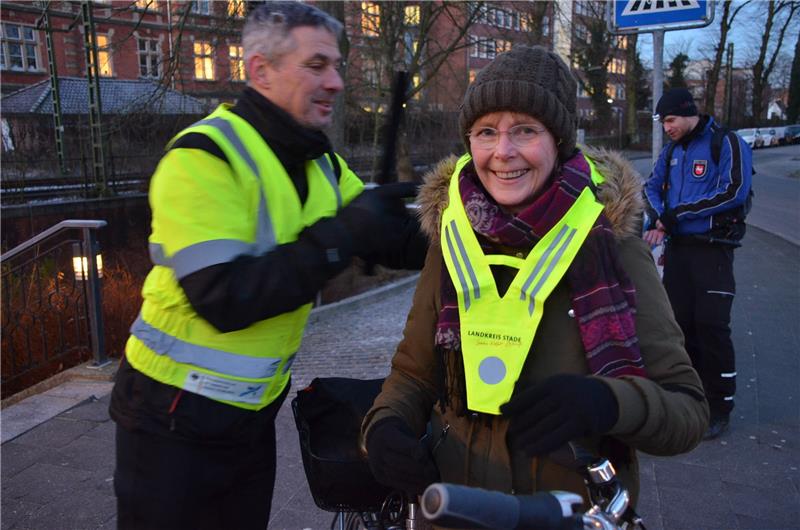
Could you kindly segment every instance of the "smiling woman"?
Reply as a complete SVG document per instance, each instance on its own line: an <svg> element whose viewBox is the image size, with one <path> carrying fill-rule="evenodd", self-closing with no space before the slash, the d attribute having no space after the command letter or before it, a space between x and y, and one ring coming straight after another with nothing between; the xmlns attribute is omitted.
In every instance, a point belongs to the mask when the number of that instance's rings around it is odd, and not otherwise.
<svg viewBox="0 0 800 530"><path fill-rule="evenodd" d="M370 464L378 481L414 494L436 480L524 494L555 489L587 495L581 475L551 460L550 453L572 440L611 460L634 500L638 492L636 449L664 455L687 451L699 442L709 417L701 383L687 355L647 246L641 238L642 180L619 154L576 147L576 81L560 57L544 48L520 46L499 55L479 73L465 94L459 121L468 153L457 159L444 160L428 177L419 197L422 224L432 241L392 369L361 428ZM417 440L430 424L432 451Z"/></svg>

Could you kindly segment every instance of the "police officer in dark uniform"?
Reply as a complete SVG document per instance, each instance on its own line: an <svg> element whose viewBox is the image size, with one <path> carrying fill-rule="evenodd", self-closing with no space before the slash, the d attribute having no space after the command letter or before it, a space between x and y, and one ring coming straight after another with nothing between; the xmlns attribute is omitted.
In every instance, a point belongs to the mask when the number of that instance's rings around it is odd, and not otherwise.
<svg viewBox="0 0 800 530"><path fill-rule="evenodd" d="M686 347L703 382L711 410L711 421L705 439L715 439L728 428L730 414L734 406L736 371L734 350L730 335L730 314L735 292L733 267L734 249L739 246L745 231L744 219L751 198L752 153L747 144L734 132L720 127L711 116L699 114L691 93L683 87L667 91L657 104L655 118L660 120L670 140L661 152L645 190L650 209L651 224L644 234L644 239L653 246L666 240L663 282L677 320L685 336Z"/></svg>

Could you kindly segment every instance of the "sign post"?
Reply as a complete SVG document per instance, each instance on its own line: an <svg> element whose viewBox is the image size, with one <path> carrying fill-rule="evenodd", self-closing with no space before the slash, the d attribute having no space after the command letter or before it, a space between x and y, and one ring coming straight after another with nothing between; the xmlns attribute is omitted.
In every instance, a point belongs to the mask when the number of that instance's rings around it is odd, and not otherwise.
<svg viewBox="0 0 800 530"><path fill-rule="evenodd" d="M710 24L714 17L714 0L612 0L608 3L607 14L607 23L609 31L613 34L653 33L653 94L652 111L655 116L655 107L662 94L663 76L663 52L664 32L669 30L699 28ZM662 142L662 130L660 122L654 120L653 129L652 156L654 165L661 150Z"/></svg>

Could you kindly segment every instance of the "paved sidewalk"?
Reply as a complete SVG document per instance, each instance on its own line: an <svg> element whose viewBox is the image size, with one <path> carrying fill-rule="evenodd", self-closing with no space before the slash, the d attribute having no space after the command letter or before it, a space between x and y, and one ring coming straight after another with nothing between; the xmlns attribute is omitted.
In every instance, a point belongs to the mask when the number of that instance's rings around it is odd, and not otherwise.
<svg viewBox="0 0 800 530"><path fill-rule="evenodd" d="M779 530L800 529L800 261L800 248L758 229L751 229L736 258L737 294L733 315L734 340L737 350L739 391L731 431L719 440L703 443L688 455L666 458L641 455L642 492L639 508L649 529L664 530L727 529ZM2 529L110 530L115 527L115 502L113 494L114 427L107 414L107 387L95 387L94 396L34 427L19 425L26 415L17 413L26 401L2 410ZM399 288L313 313L294 371L293 392L317 376L378 377L385 375L411 303L413 283ZM333 515L315 508L307 487L298 448L297 435L287 401L277 419L279 464L270 529L329 529ZM73 393L62 388L52 391L62 397Z"/></svg>

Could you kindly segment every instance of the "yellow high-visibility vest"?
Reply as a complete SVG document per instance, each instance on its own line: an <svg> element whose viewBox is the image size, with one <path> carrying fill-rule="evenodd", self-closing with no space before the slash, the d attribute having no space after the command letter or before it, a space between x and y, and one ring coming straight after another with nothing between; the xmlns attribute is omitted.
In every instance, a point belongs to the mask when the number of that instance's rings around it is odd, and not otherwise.
<svg viewBox="0 0 800 530"><path fill-rule="evenodd" d="M188 133L202 133L214 141L224 153L229 164L201 150L173 149L164 156L151 181L150 201L153 213L150 253L154 266L146 278L142 292L144 301L126 346L126 357L134 368L155 380L245 409L258 410L272 402L287 386L292 365L312 303L233 332L221 333L193 310L177 280L206 267L232 261L242 255L261 255L281 244L293 242L304 228L335 213L363 190L363 184L339 157L342 172L338 182L328 155L307 163L308 197L303 205L286 170L255 128L223 105L205 119L180 132L171 142ZM216 206L208 209L197 198L214 196ZM176 201L176 188L182 193Z"/></svg>
<svg viewBox="0 0 800 530"><path fill-rule="evenodd" d="M442 212L441 243L446 266L457 293L462 353L466 383L467 406L470 410L498 415L500 406L510 400L543 314L544 302L565 274L603 208L589 188L585 188L561 220L531 249L525 259L501 254L484 254L470 223L459 192L459 173L472 158L465 154L458 162L450 182L448 207ZM505 294L500 296L490 265L502 265L515 268L518 272ZM604 179L590 162L594 183L600 183Z"/></svg>

